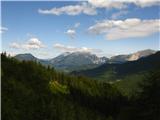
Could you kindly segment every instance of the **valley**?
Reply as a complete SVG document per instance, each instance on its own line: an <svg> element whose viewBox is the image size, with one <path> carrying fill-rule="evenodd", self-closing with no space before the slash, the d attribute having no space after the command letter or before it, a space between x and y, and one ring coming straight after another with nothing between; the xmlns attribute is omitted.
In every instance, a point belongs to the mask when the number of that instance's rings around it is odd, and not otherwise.
<svg viewBox="0 0 160 120"><path fill-rule="evenodd" d="M71 0L51 0L47 1L41 0L17 0L0 0L1 18L1 24L0 28L1 44L0 54L1 70L1 90L1 113L0 118L3 120L160 120L160 29L160 16L159 12L160 4L160 0L87 0L83 1Z"/></svg>

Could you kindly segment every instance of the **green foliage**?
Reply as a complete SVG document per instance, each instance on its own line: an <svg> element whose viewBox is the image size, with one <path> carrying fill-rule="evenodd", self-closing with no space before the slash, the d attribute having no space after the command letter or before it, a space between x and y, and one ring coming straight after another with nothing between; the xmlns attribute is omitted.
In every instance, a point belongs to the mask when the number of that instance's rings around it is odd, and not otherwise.
<svg viewBox="0 0 160 120"><path fill-rule="evenodd" d="M140 86L142 89L143 90L138 93L139 97L138 99L140 106L141 104L141 108L143 112L141 114L143 115L141 115L143 119L148 120L153 119L151 120L156 120L160 119L160 90L159 92L160 88L160 70L154 70L156 71L152 71L148 76L147 74L146 78L142 84L140 84Z"/></svg>
<svg viewBox="0 0 160 120"><path fill-rule="evenodd" d="M160 83L160 69L156 69L144 77L143 81L139 84L139 88L141 88L141 90L137 91L135 95L131 97L130 96L129 103L126 107L123 108L119 114L118 118L121 120L159 120L160 118Z"/></svg>
<svg viewBox="0 0 160 120"><path fill-rule="evenodd" d="M69 94L69 90L67 86L66 85L62 85L56 81L50 81L50 83L49 83L51 91L56 94L56 93Z"/></svg>
<svg viewBox="0 0 160 120"><path fill-rule="evenodd" d="M136 92L140 91L140 87L139 84L143 81L144 77L144 73L142 74L137 74L126 76L124 78L116 80L113 84L115 86L116 86L119 91L125 96L131 97L136 94Z"/></svg>

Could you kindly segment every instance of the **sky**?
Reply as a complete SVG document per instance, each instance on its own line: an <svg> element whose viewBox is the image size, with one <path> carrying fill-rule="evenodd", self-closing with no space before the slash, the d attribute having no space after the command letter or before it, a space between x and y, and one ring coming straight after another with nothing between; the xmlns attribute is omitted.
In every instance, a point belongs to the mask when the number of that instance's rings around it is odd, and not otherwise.
<svg viewBox="0 0 160 120"><path fill-rule="evenodd" d="M148 49L159 50L159 45L160 20L159 18L160 14L159 9L160 3L156 0L120 0L122 1L114 0L90 0L86 1L25 1L1 1L1 25L0 32L2 39L2 47L1 51L5 51L9 54L14 55L22 53L30 53L39 58L52 58L64 52L90 52L99 56L104 56L109 57L113 55L123 54L127 54L135 52L141 50Z"/></svg>

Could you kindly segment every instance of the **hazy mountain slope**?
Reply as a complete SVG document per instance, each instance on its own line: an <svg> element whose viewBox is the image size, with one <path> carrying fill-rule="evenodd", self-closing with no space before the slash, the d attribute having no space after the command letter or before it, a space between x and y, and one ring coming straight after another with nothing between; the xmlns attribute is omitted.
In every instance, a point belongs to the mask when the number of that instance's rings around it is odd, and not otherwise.
<svg viewBox="0 0 160 120"><path fill-rule="evenodd" d="M26 53L24 54L19 54L15 56L15 58L21 61L23 60L28 61L38 61L38 59L31 54L30 53Z"/></svg>
<svg viewBox="0 0 160 120"><path fill-rule="evenodd" d="M21 60L28 61L35 61L39 62L43 65L51 65L49 60L41 59L35 57L31 54L30 53L26 53L24 54L19 54L14 57L15 58L18 60L23 61Z"/></svg>
<svg viewBox="0 0 160 120"><path fill-rule="evenodd" d="M137 60L143 57L146 57L150 55L155 53L156 51L148 49L140 51L138 51L138 52L126 55L119 55L111 57L110 60L111 63L124 63L124 62Z"/></svg>
<svg viewBox="0 0 160 120"><path fill-rule="evenodd" d="M131 55L117 55L112 57L111 57L109 61L111 62L109 63L123 63L127 61L130 56Z"/></svg>

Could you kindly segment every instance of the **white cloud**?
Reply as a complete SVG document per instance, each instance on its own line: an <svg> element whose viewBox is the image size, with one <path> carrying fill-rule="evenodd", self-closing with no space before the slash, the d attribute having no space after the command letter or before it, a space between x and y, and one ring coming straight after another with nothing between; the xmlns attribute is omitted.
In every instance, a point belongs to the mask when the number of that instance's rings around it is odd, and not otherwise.
<svg viewBox="0 0 160 120"><path fill-rule="evenodd" d="M80 25L80 23L75 23L74 28L78 28Z"/></svg>
<svg viewBox="0 0 160 120"><path fill-rule="evenodd" d="M112 14L111 19L117 19L122 16L128 14L128 11L126 10L122 10L116 13Z"/></svg>
<svg viewBox="0 0 160 120"><path fill-rule="evenodd" d="M88 0L89 4L90 4L95 7L98 8L110 8L108 9L113 8L119 9L126 8L126 5L122 2L119 0L120 1L116 0Z"/></svg>
<svg viewBox="0 0 160 120"><path fill-rule="evenodd" d="M46 14L59 15L65 14L75 16L73 15L78 15L82 13L84 14L91 15L96 15L97 13L97 8L104 8L109 9L113 8L118 9L122 9L127 8L128 4L132 4L130 3L137 5L135 6L144 7L149 7L155 5L160 5L160 1L158 0L88 0L88 2L84 2L80 4L74 5L70 5L57 8L55 7L51 9L39 9L38 12L42 14Z"/></svg>
<svg viewBox="0 0 160 120"><path fill-rule="evenodd" d="M80 4L75 5L71 5L60 7L59 8L55 7L51 9L39 9L38 12L42 14L46 14L59 15L65 14L75 16L73 15L78 15L84 13L82 14L91 15L97 15L97 8L101 8L110 9L114 8L117 9L124 9L128 7L128 4L132 4L130 3L137 5L135 6L144 7L149 7L155 5L160 5L160 1L158 0L88 0L88 2L83 2Z"/></svg>
<svg viewBox="0 0 160 120"><path fill-rule="evenodd" d="M72 15L72 16L81 14L81 13L89 15L96 15L97 13L96 9L92 6L84 2L82 4L76 5L70 5L58 8L55 8L57 7L48 10L44 10L40 9L37 11L42 14L48 14L59 15L63 14Z"/></svg>
<svg viewBox="0 0 160 120"><path fill-rule="evenodd" d="M8 31L8 28L4 27L0 27L0 34L5 32Z"/></svg>
<svg viewBox="0 0 160 120"><path fill-rule="evenodd" d="M98 53L103 52L101 50L97 49L90 48L84 47L78 48L71 46L67 46L57 43L58 44L54 44L53 47L63 52L91 52Z"/></svg>
<svg viewBox="0 0 160 120"><path fill-rule="evenodd" d="M142 7L149 7L154 5L158 5L160 2L159 0L124 0L122 1L134 3L136 5Z"/></svg>
<svg viewBox="0 0 160 120"><path fill-rule="evenodd" d="M80 23L78 22L76 23L75 23L73 27L69 29L65 32L71 39L75 39L76 35L76 30L80 25Z"/></svg>
<svg viewBox="0 0 160 120"><path fill-rule="evenodd" d="M37 49L45 47L45 45L43 45L41 41L37 38L30 38L27 42L22 44L14 42L10 44L11 49L12 48L23 49L29 50L27 49Z"/></svg>
<svg viewBox="0 0 160 120"><path fill-rule="evenodd" d="M73 29L68 29L65 33L72 39L74 39L76 35L76 31Z"/></svg>
<svg viewBox="0 0 160 120"><path fill-rule="evenodd" d="M120 20L107 20L101 21L90 27L89 27L88 31L91 33L98 35L99 34L105 34L107 40L113 40L129 38L141 37L145 37L153 34L160 31L159 26L160 28L160 21L159 19L151 20L143 20L135 18L130 18L132 19Z"/></svg>
<svg viewBox="0 0 160 120"><path fill-rule="evenodd" d="M42 43L38 38L32 38L28 40L28 44L29 46L38 46L36 48L41 48L45 46ZM33 47L33 48L35 48ZM31 47L32 48L32 47Z"/></svg>
<svg viewBox="0 0 160 120"><path fill-rule="evenodd" d="M10 47L13 48L17 48L17 49L21 48L21 45L15 42L14 42L10 44Z"/></svg>
<svg viewBox="0 0 160 120"><path fill-rule="evenodd" d="M100 8L114 8L119 9L126 8L126 7L128 3L132 3L138 6L143 7L147 7L159 4L159 0L88 0L89 3L94 6Z"/></svg>

